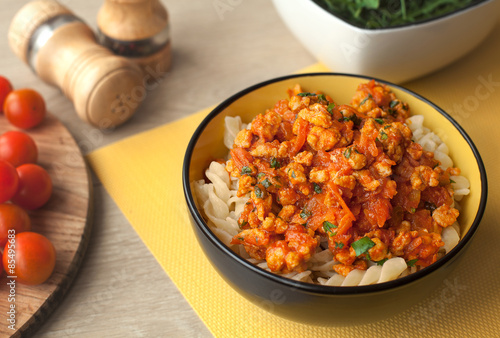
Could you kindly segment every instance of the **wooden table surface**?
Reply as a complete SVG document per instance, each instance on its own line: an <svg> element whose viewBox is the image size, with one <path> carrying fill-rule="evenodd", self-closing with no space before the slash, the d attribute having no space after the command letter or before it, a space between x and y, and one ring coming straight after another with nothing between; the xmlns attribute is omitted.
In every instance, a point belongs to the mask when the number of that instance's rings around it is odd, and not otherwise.
<svg viewBox="0 0 500 338"><path fill-rule="evenodd" d="M169 13L173 47L173 62L171 70L148 95L132 119L112 132L101 131L86 124L78 118L72 104L59 90L44 83L21 61L13 54L8 45L7 35L9 24L13 16L28 1L2 0L0 15L0 74L10 79L15 88L30 87L39 91L46 99L47 107L69 130L84 154L135 134L175 120L217 103L245 87L267 79L291 73L314 62L314 58L303 48L282 23L270 1L266 0L162 0ZM211 334L142 242L97 178L93 175L93 226L89 247L80 270L64 299L36 334L40 337L207 337ZM61 0L62 3L95 29L97 13L104 0Z"/></svg>

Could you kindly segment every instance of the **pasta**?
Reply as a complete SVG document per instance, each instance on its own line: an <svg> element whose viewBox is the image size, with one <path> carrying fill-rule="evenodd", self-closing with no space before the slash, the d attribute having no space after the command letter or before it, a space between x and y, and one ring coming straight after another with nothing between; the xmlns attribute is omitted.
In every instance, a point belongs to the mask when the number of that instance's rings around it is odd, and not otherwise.
<svg viewBox="0 0 500 338"><path fill-rule="evenodd" d="M453 249L460 240L460 228L456 219L459 207L457 202L469 193L469 183L467 179L459 174L459 170L451 169L453 164L447 147L436 134L424 126L424 119L422 115L404 116L404 121L411 131L412 140L420 145L423 152L432 152L436 163L440 168L434 168L434 171L440 173L439 179L448 178L452 184L444 184L448 190L452 188L454 201L440 209L436 204L432 206L433 227L438 228L439 239L434 235L428 237L422 236L425 240L432 237L438 244L429 245L428 251L434 247L433 260L422 256L414 259L408 259L414 256L406 251L410 243L404 248L405 255L395 255L397 250L389 251L379 237L375 236L369 237L373 232L366 232L364 237L360 236L359 247L367 244L369 248L358 254L355 248L354 241L346 242L334 242L331 238L342 238L332 230L340 228L340 222L345 221L347 214L341 214L335 222L325 221L315 230L310 238L302 234L307 230L299 229L292 234L303 239L307 237L311 244L311 252L307 253L307 248L292 241L287 242L290 247L294 245L299 248L295 252L306 253L300 258L296 259L297 264L293 265L293 260L283 258L284 263L276 270L275 257L282 257L272 255L272 244L282 241L289 234L277 236L273 243L260 246L259 239L267 241L270 237L262 237L255 235L256 231L261 231L271 232L261 228L272 221L274 226L282 212L278 213L277 218L269 209L266 217L256 222L260 224L258 228L243 224L252 221L251 216L247 218L241 215L249 214L248 205L254 203L258 183L253 178L251 186L247 184L247 191L242 190L245 184L242 180L251 180L255 173L249 173L257 168L248 166L246 175L239 174L230 176L230 172L234 173L237 159L234 155L227 159L212 162L206 171L207 180L193 182L194 192L210 227L223 243L250 262L266 270L281 274L285 277L305 282L315 283L330 286L348 286L367 285L389 281L404 276L430 264L438 258ZM248 125L243 124L240 117L225 117L225 127L224 144L229 149L233 149L235 144L241 145L243 138L249 135L251 130L258 130L259 119ZM304 203L301 217L309 221L300 226L306 229L311 227L313 216L305 210L308 205ZM365 178L356 176L355 184L363 187L366 191L370 191L369 183L374 185L374 181L366 182ZM410 224L419 212L423 210L412 207L412 212L408 211L406 215L406 227ZM364 87L360 86L364 91L369 85L371 90L386 90L385 95L389 95L388 89L373 81ZM270 151L255 144L251 153L255 156L263 156L262 151ZM342 258L342 254L356 252L353 262L346 264L347 260ZM295 98L305 98L297 94L303 93L301 88L297 87L291 96L290 103ZM326 99L326 106L332 105L331 99L320 95L308 93L310 97ZM388 133L390 129L396 122L390 117L384 124ZM312 180L320 171L313 167L306 176ZM417 181L425 175L415 176L418 169L411 167L415 180L411 182L417 187ZM382 109L373 104L368 113L376 111L380 114ZM294 159L300 162L305 160L299 158L304 151L298 151ZM310 133L321 122L316 121L311 122ZM365 117L381 124L382 117ZM356 147L352 152L352 158L357 156L364 151L358 151ZM346 251L336 250L338 245L341 249L346 243L350 244ZM256 216L258 214L257 209L265 207L255 204L253 208ZM343 196L342 201L334 204L338 209L342 211ZM359 109L364 104L359 101L353 105ZM245 237L250 231L254 231L250 240ZM364 171L363 166L354 164L359 171ZM295 230L290 222L286 231ZM342 150L345 158L348 150L344 146ZM308 135L307 141L310 147L313 142ZM270 176L262 174L261 177L272 180ZM262 246L266 249L265 253L259 251ZM300 219L296 210L295 220ZM348 189L341 189L340 193L345 193ZM258 242L249 245L249 240ZM280 253L284 251L280 248L275 248ZM426 186L422 190L422 194L426 193ZM372 203L378 203L376 199L371 199ZM400 102L400 107L408 109ZM301 172L297 170L296 175L300 176ZM282 211L287 208L284 202ZM269 187L270 181L263 185ZM395 163L386 159L386 163ZM375 168L378 162L373 160ZM403 231L400 226L398 231L408 233ZM320 184L313 183L315 188ZM366 111L362 116L368 116ZM347 110L352 108L342 107ZM273 141L268 138L268 143ZM325 180L321 184L327 184ZM350 220L351 224L356 221ZM423 171L428 172L424 167ZM381 179L379 181L388 182Z"/></svg>

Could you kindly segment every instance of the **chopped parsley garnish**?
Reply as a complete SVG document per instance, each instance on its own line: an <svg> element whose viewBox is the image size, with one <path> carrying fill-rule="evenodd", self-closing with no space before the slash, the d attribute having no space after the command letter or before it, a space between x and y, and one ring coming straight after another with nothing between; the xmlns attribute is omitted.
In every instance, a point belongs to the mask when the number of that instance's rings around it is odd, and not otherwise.
<svg viewBox="0 0 500 338"><path fill-rule="evenodd" d="M392 100L390 103L390 108L392 108L396 107L399 103L399 101L397 100Z"/></svg>
<svg viewBox="0 0 500 338"><path fill-rule="evenodd" d="M297 96L304 97L312 96L316 96L318 94L307 92L301 92L303 93L298 93Z"/></svg>
<svg viewBox="0 0 500 338"><path fill-rule="evenodd" d="M269 188L271 185L272 187L272 185L268 178L264 179L261 183L265 188Z"/></svg>
<svg viewBox="0 0 500 338"><path fill-rule="evenodd" d="M246 174L250 174L252 173L252 169L248 166L244 166L241 171L242 176L243 175Z"/></svg>
<svg viewBox="0 0 500 338"><path fill-rule="evenodd" d="M320 186L316 183L314 183L314 191L319 194L320 192L321 194L322 190Z"/></svg>
<svg viewBox="0 0 500 338"><path fill-rule="evenodd" d="M344 247L344 243L340 242L335 242L335 249L342 249Z"/></svg>
<svg viewBox="0 0 500 338"><path fill-rule="evenodd" d="M380 135L380 140L384 140L388 139L388 135L382 130L379 131L381 136Z"/></svg>
<svg viewBox="0 0 500 338"><path fill-rule="evenodd" d="M261 189L256 185L254 188L254 192L256 197L260 199L263 198L263 193Z"/></svg>
<svg viewBox="0 0 500 338"><path fill-rule="evenodd" d="M450 184L455 183L456 183L454 180L450 179Z"/></svg>
<svg viewBox="0 0 500 338"><path fill-rule="evenodd" d="M348 159L350 158L352 149L350 147L348 148L344 151L344 156L347 160Z"/></svg>
<svg viewBox="0 0 500 338"><path fill-rule="evenodd" d="M275 157L271 157L271 159L270 164L271 168L275 168L276 169L280 168L280 164L279 163Z"/></svg>
<svg viewBox="0 0 500 338"><path fill-rule="evenodd" d="M248 222L244 220L240 223L239 221L238 224L239 228L243 228L244 226L248 224Z"/></svg>
<svg viewBox="0 0 500 338"><path fill-rule="evenodd" d="M300 214L300 216L302 219L306 219L311 216L311 212L305 209L303 209Z"/></svg>
<svg viewBox="0 0 500 338"><path fill-rule="evenodd" d="M354 125L359 126L361 123L361 119L356 115L354 114L349 117L347 117L343 116L343 117L339 119L339 122L343 122L352 121Z"/></svg>
<svg viewBox="0 0 500 338"><path fill-rule="evenodd" d="M412 259L414 260L407 261L408 268L409 267L413 267L418 260L419 259Z"/></svg>
<svg viewBox="0 0 500 338"><path fill-rule="evenodd" d="M384 120L380 118L375 118L374 120L379 124L384 124Z"/></svg>
<svg viewBox="0 0 500 338"><path fill-rule="evenodd" d="M362 106L368 99L372 99L373 98L371 94L367 94L369 95L367 96L361 101L359 105Z"/></svg>
<svg viewBox="0 0 500 338"><path fill-rule="evenodd" d="M337 228L337 226L332 223L328 221L324 221L323 224L323 228L325 232L326 233L327 233L331 236L335 236L336 234L337 233L332 230Z"/></svg>
<svg viewBox="0 0 500 338"><path fill-rule="evenodd" d="M257 178L259 178L259 179L265 176L265 173L261 173L263 172L257 174Z"/></svg>
<svg viewBox="0 0 500 338"><path fill-rule="evenodd" d="M389 258L384 258L384 259L377 261L376 260L377 265L382 266L388 259Z"/></svg>
<svg viewBox="0 0 500 338"><path fill-rule="evenodd" d="M328 102L324 94L319 94L318 96L317 94L318 100L319 101L324 101Z"/></svg>
<svg viewBox="0 0 500 338"><path fill-rule="evenodd" d="M356 241L351 244L351 247L355 250L356 256L360 256L362 254L366 252L376 244L368 237L364 237Z"/></svg>
<svg viewBox="0 0 500 338"><path fill-rule="evenodd" d="M416 211L416 209L415 208L411 208L410 211L411 213L415 213Z"/></svg>
<svg viewBox="0 0 500 338"><path fill-rule="evenodd" d="M330 103L327 108L327 111L331 114L333 115L333 110L335 107L336 106L335 103Z"/></svg>

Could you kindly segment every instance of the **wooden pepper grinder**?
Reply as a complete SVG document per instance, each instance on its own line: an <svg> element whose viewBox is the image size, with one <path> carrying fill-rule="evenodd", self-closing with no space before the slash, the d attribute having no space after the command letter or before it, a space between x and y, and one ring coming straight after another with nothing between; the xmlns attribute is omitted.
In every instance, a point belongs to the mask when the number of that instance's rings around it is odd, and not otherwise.
<svg viewBox="0 0 500 338"><path fill-rule="evenodd" d="M143 74L137 65L125 58L116 56L108 49L97 43L94 33L86 24L66 8L54 0L36 0L23 6L12 20L8 35L10 45L17 56L30 66L35 73L44 81L60 88L67 97L73 101L76 111L82 119L99 128L111 128L124 122L130 118L143 99L143 95L137 95L143 88Z"/></svg>
<svg viewBox="0 0 500 338"><path fill-rule="evenodd" d="M106 0L97 14L98 41L103 45L109 48L117 55L126 57L140 66L148 83L155 82L166 73L171 63L171 47L168 14L164 6L157 0Z"/></svg>

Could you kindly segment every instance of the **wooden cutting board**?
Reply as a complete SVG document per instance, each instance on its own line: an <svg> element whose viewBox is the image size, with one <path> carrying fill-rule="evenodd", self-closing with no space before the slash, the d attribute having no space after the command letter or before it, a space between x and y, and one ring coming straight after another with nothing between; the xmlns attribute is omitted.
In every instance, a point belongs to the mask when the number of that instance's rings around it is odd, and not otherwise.
<svg viewBox="0 0 500 338"><path fill-rule="evenodd" d="M48 203L38 210L29 212L32 224L32 231L39 232L51 240L56 250L56 265L53 275L44 283L37 286L27 286L15 282L15 301L10 297L11 289L7 283L11 281L3 271L0 281L0 336L29 336L37 330L61 301L73 280L80 266L90 238L92 208L91 203L91 192L92 188L89 171L77 144L65 126L52 115L48 114L42 124L26 132L35 140L39 150L38 164L47 170L53 182L53 193ZM10 125L3 114L0 114L0 135L8 130L17 130ZM11 315L7 313L10 309L11 303L15 305L15 321L14 330L9 328Z"/></svg>

